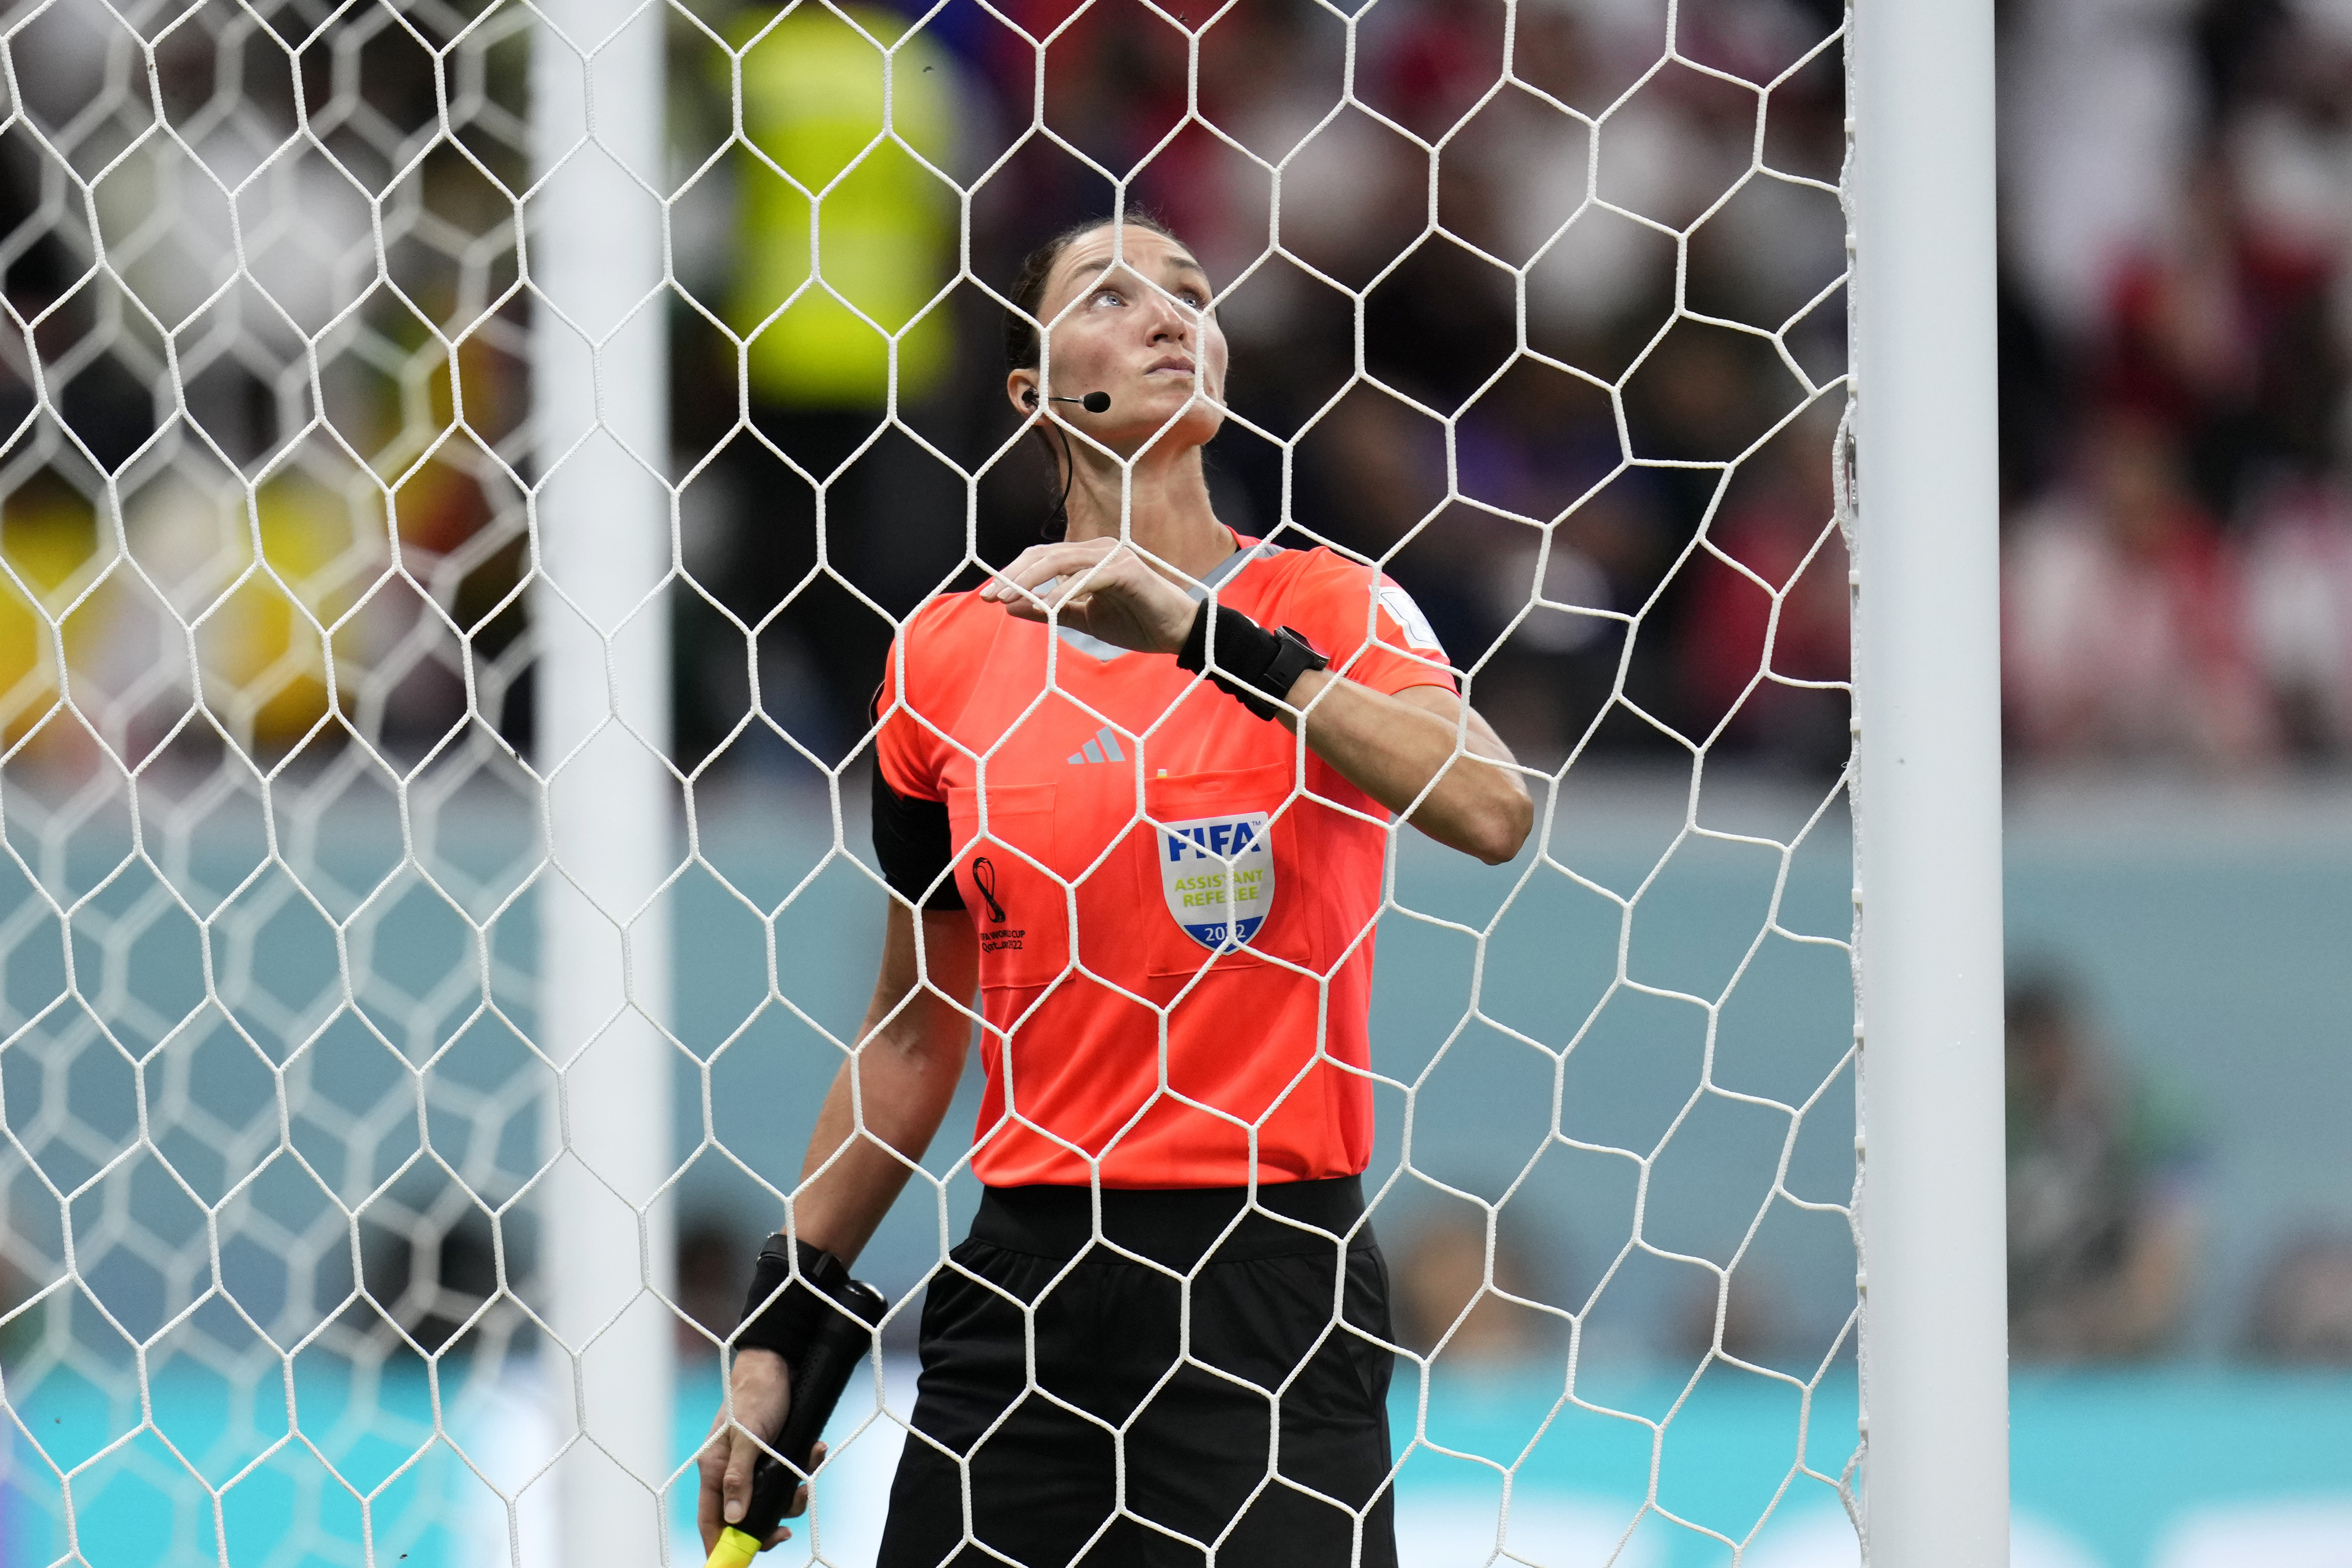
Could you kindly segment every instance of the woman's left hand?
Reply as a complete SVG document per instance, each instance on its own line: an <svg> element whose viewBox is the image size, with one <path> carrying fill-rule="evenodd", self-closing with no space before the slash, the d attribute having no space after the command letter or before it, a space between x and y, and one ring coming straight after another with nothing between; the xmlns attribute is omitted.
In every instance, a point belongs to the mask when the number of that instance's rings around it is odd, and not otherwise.
<svg viewBox="0 0 2352 1568"><path fill-rule="evenodd" d="M1173 654L1182 648L1201 603L1121 540L1102 538L1032 546L981 590L981 599L1003 604L1010 615L1042 623L1055 611L1060 623L1129 650Z"/></svg>

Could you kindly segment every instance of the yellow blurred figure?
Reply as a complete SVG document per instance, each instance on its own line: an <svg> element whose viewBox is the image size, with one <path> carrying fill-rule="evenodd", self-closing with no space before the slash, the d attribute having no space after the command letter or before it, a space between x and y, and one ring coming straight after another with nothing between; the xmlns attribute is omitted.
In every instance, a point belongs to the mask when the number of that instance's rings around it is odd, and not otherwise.
<svg viewBox="0 0 2352 1568"><path fill-rule="evenodd" d="M884 137L884 48L905 34L906 19L878 8L851 5L844 15L805 3L761 34L772 12L752 12L731 30L741 58L743 128L750 143L776 167L747 155L739 194L737 268L728 313L730 328L750 339L748 375L754 400L797 408L856 408L883 404L889 376L887 332L899 332L950 276L955 213L950 188L908 153L945 168L952 127L950 58L924 37L897 48L890 75L890 137ZM898 341L899 395L919 400L947 365L951 332L943 310L928 316ZM810 278L812 207L816 214L816 279ZM805 284L807 289L772 321L770 316Z"/></svg>
<svg viewBox="0 0 2352 1568"><path fill-rule="evenodd" d="M213 619L218 634L204 640L207 701L232 722L249 721L252 742L276 746L299 741L327 710L326 659L315 622L330 626L354 604L384 557L382 524L361 525L345 499L305 477L284 472L258 488L253 504L264 565L238 586ZM341 704L348 710L359 674L360 628L347 624L333 633Z"/></svg>
<svg viewBox="0 0 2352 1568"><path fill-rule="evenodd" d="M89 601L67 616L101 562L101 542L96 511L90 501L46 472L8 496L0 527L0 546L9 570L0 576L0 740L13 746L50 712L58 697L56 630L60 616L69 662L102 629L103 605Z"/></svg>

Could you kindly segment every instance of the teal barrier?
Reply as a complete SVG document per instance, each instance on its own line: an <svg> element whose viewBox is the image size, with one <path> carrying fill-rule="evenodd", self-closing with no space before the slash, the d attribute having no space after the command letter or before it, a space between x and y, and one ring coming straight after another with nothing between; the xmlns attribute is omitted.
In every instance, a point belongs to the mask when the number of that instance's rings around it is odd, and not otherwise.
<svg viewBox="0 0 2352 1568"><path fill-rule="evenodd" d="M272 1381L240 1399L222 1379L179 1362L154 1375L152 1420L67 1374L47 1377L8 1436L0 1493L0 1560L13 1566L57 1563L67 1554L55 1465L73 1469L81 1555L92 1568L153 1568L218 1562L217 1530L237 1563L365 1563L364 1534L381 1568L487 1568L508 1562L509 1511L479 1470L520 1494L521 1568L551 1562L540 1531L552 1521L547 1461L562 1440L528 1362L494 1382L445 1368L437 1432L433 1385L414 1365L370 1376L326 1361L298 1365L293 1382L301 1435L289 1433L283 1384ZM1408 1365L1392 1399L1405 1568L1483 1564L1496 1547L1550 1568L1675 1568L1728 1566L1738 1541L1746 1568L1843 1568L1858 1559L1831 1483L1853 1448L1856 1394L1850 1375L1827 1378L1809 1402L1796 1387L1717 1367L1691 1387L1674 1376L1604 1368L1580 1381L1580 1407L1532 1368L1438 1376L1425 1405ZM2331 1568L2352 1545L2352 1374L2157 1369L2019 1374L2013 1384L2017 1568ZM845 1400L832 1436L842 1456L794 1542L765 1560L781 1568L809 1563L812 1533L835 1564L869 1563L900 1432L873 1416L870 1387ZM684 1376L673 1456L684 1467L716 1408L716 1367L698 1363ZM691 1541L695 1473L687 1467L670 1490L676 1561L699 1561ZM906 1410L913 1368L893 1362L891 1406ZM1507 1473L1512 1493L1507 1528L1498 1525ZM196 1477L220 1490L218 1518Z"/></svg>

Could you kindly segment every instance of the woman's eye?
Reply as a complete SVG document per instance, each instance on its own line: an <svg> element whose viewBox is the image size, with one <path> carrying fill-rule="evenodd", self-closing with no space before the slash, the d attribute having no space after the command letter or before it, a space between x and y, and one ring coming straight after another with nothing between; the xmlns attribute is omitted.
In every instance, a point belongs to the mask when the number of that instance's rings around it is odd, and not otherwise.
<svg viewBox="0 0 2352 1568"><path fill-rule="evenodd" d="M1124 302L1123 297L1118 290L1112 289L1104 289L1097 291L1093 298L1095 304L1101 304L1107 301L1116 304Z"/></svg>

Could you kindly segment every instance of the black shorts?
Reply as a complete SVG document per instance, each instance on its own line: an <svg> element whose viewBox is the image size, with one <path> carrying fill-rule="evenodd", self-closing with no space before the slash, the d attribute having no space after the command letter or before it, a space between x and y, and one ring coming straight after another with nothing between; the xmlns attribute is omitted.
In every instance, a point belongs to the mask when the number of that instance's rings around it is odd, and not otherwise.
<svg viewBox="0 0 2352 1568"><path fill-rule="evenodd" d="M878 1568L1126 1568L1219 1563L1220 1568L1395 1568L1386 1400L1392 1365L1386 1267L1365 1225L1359 1182L1351 1178L1260 1187L1259 1205L1314 1229L1251 1212L1205 1261L1202 1256L1244 1207L1241 1189L1103 1193L1105 1237L1161 1267L1092 1247L1091 1195L1084 1187L989 1189L970 1234L929 1285L921 1322L921 1373L912 1426L894 1483ZM1181 1279L1191 1273L1189 1341Z"/></svg>

